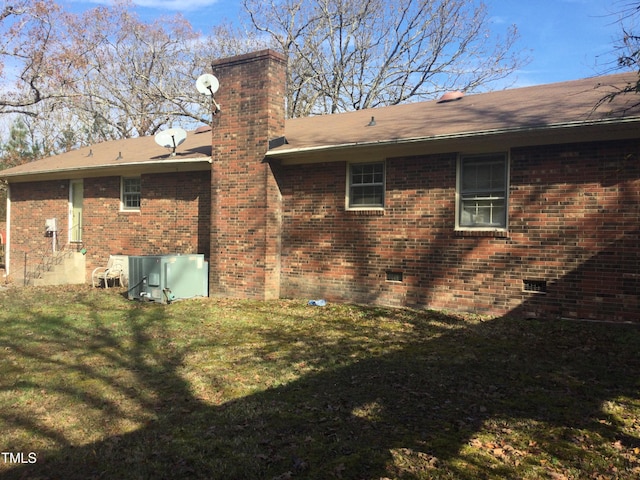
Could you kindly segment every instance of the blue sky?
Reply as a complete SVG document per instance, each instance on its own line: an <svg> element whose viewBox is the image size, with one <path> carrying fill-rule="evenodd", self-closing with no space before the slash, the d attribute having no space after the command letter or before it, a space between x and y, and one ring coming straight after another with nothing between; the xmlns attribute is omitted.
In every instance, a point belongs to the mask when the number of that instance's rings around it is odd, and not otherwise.
<svg viewBox="0 0 640 480"><path fill-rule="evenodd" d="M633 0L483 0L488 8L490 17L497 30L504 31L508 25L516 24L520 33L519 48L528 50L532 62L522 68L512 80L515 86L524 86L576 79L609 73L615 62L615 46L622 33L617 14ZM224 18L230 19L237 18L241 7L240 0L135 0L140 17L147 20L163 15L181 12L197 30L208 32L210 28ZM108 3L108 0L79 1L71 0L72 10L91 8L98 3Z"/></svg>
<svg viewBox="0 0 640 480"><path fill-rule="evenodd" d="M518 85L529 85L576 79L609 73L614 66L616 57L615 46L619 45L622 31L619 21L619 14L631 0L485 0L495 24L516 24L521 35L520 46L530 50L531 63L518 72Z"/></svg>

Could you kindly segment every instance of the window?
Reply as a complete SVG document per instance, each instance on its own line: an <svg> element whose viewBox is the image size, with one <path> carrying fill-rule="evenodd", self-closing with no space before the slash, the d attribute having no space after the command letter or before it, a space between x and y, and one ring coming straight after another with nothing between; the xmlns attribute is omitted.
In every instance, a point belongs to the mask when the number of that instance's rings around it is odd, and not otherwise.
<svg viewBox="0 0 640 480"><path fill-rule="evenodd" d="M384 162L378 162L376 163L362 163L349 165L348 183L348 208L380 208L384 207Z"/></svg>
<svg viewBox="0 0 640 480"><path fill-rule="evenodd" d="M140 210L141 190L141 181L140 177L131 177L127 178L122 178L121 191L122 210Z"/></svg>
<svg viewBox="0 0 640 480"><path fill-rule="evenodd" d="M505 154L492 154L477 156L464 156L459 159L458 180L458 213L457 226L461 228L496 229L504 229L507 225L506 219L507 205L507 159Z"/></svg>

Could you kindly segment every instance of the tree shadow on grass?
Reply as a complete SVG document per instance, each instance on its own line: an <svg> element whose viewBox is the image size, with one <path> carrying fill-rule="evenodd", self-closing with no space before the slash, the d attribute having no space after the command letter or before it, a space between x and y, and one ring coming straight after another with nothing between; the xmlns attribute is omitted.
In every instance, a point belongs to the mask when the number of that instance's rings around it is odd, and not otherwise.
<svg viewBox="0 0 640 480"><path fill-rule="evenodd" d="M0 473L0 479L27 478L212 478L319 478L377 479L383 477L422 478L518 478L527 467L528 453L547 458L574 472L600 467L580 465L586 454L578 436L597 436L626 449L640 448L640 439L624 432L619 420L604 408L605 402L623 397L638 402L640 333L636 326L530 321L512 318L467 322L443 315L399 310L393 321L406 323L405 333L389 337L386 351L363 351L367 336L376 334L375 321L389 321L388 311L364 307L348 310L371 321L348 331L349 321L340 325L344 332L331 340L325 337L320 320L317 331L260 329L261 346L240 362L259 363L279 351L277 362L313 366L298 379L214 406L199 398L180 370L195 345L175 345L171 330L164 327L171 308L138 305L122 314L128 318L121 336L96 313L91 330L75 331L72 323L62 317L43 319L52 328L39 342L57 342L60 349L92 351L113 368L131 375L124 379L78 361L62 367L68 376L83 375L90 381L109 385L110 396L57 382L62 394L75 395L103 415L106 422L122 424L127 402L138 405L130 420L138 425L127 433L116 433L79 447L60 440L55 428L13 412L3 419L42 436L50 436L59 447L38 453L38 463L18 466ZM465 447L475 442L489 422L499 434L525 424L527 444L502 451L501 462L467 453ZM200 348L217 348L222 340L213 336L194 340ZM33 359L41 346L37 340L18 353ZM218 384L227 371L202 374L211 385ZM345 309L325 309L320 319L328 322ZM4 336L3 347L19 348ZM43 369L49 363L56 359L42 357ZM310 321L301 314L292 321ZM270 309L269 303L257 308Z"/></svg>

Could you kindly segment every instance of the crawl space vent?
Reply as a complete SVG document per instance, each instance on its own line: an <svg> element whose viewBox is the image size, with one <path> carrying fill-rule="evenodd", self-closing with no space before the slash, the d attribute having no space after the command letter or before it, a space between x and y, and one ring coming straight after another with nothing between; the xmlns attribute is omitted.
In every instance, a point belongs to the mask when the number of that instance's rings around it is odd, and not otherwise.
<svg viewBox="0 0 640 480"><path fill-rule="evenodd" d="M538 280L524 279L523 282L523 290L527 292L542 293L547 293L547 282L544 280Z"/></svg>
<svg viewBox="0 0 640 480"><path fill-rule="evenodd" d="M403 274L402 272L394 271L387 271L386 274L386 279L387 281L396 282L402 282L403 280Z"/></svg>

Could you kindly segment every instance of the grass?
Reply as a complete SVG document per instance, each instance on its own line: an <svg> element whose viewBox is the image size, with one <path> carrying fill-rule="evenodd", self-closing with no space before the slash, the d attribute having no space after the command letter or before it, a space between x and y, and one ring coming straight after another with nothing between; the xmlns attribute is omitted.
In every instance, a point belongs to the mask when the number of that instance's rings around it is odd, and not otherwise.
<svg viewBox="0 0 640 480"><path fill-rule="evenodd" d="M270 479L302 478L309 479L619 479L640 477L640 326L497 318L460 317L441 313L345 305L307 306L304 301L286 300L265 302L196 299L165 306L126 301L119 292L72 287L66 288L8 290L0 294L0 451L24 454L22 464L0 456L0 478L131 479L171 478Z"/></svg>

